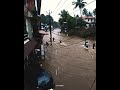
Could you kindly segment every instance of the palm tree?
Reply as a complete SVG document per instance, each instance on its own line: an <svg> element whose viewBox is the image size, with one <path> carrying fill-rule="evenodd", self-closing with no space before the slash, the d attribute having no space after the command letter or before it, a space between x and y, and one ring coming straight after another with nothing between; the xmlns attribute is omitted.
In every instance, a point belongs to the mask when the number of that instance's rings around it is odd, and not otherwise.
<svg viewBox="0 0 120 90"><path fill-rule="evenodd" d="M60 30L63 32L64 32L64 28L65 26L64 22L67 22L67 19L69 15L68 11L64 10L63 10L57 15L60 15L59 22L60 25L62 29Z"/></svg>
<svg viewBox="0 0 120 90"><path fill-rule="evenodd" d="M88 12L86 8L84 8L82 14L86 16L88 16Z"/></svg>
<svg viewBox="0 0 120 90"><path fill-rule="evenodd" d="M66 11L65 9L61 11L58 15L59 15L63 18L66 19L69 14L68 11Z"/></svg>
<svg viewBox="0 0 120 90"><path fill-rule="evenodd" d="M92 16L92 14L89 10L88 15L88 16Z"/></svg>
<svg viewBox="0 0 120 90"><path fill-rule="evenodd" d="M78 7L79 7L80 11L80 14L82 18L81 10L82 12L82 9L85 5L86 4L88 3L84 2L84 0L78 0L75 2L76 1L72 2L73 4L74 5L75 5L74 9Z"/></svg>

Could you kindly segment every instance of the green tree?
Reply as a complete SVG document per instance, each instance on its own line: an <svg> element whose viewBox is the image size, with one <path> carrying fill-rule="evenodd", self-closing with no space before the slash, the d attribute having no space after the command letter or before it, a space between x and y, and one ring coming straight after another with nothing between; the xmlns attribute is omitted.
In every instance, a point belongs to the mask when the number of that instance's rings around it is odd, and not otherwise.
<svg viewBox="0 0 120 90"><path fill-rule="evenodd" d="M40 19L41 23L49 25L49 15L46 15L46 16L43 14L41 14ZM53 24L53 20L54 21L52 16L50 16L51 25Z"/></svg>
<svg viewBox="0 0 120 90"><path fill-rule="evenodd" d="M61 27L61 30L64 33L65 31L66 33L70 32L73 29L75 28L76 23L75 23L76 22L76 19L69 14L68 11L66 11L64 10L60 12L59 16L60 14L59 22ZM65 29L66 28L66 29ZM67 31L67 32L66 32Z"/></svg>
<svg viewBox="0 0 120 90"><path fill-rule="evenodd" d="M63 10L59 13L60 17L61 18L62 18L65 23L66 21L66 20L69 14L68 11L64 10Z"/></svg>
<svg viewBox="0 0 120 90"><path fill-rule="evenodd" d="M86 22L81 18L77 15L78 16L71 17L73 16L69 15L68 11L62 10L64 11L60 11L62 12L58 15L60 15L59 21L61 28L61 30L64 34L65 30L66 27L68 29L66 31L69 32L73 32L71 33L78 32L80 27L85 27L86 26Z"/></svg>
<svg viewBox="0 0 120 90"><path fill-rule="evenodd" d="M41 14L40 19L41 23L46 24L46 16L43 14Z"/></svg>
<svg viewBox="0 0 120 90"><path fill-rule="evenodd" d="M76 25L75 21L76 23L76 18L69 15L68 16L66 21L67 23L67 30L74 29Z"/></svg>
<svg viewBox="0 0 120 90"><path fill-rule="evenodd" d="M83 15L88 16L88 10L85 8L84 8L82 13Z"/></svg>
<svg viewBox="0 0 120 90"><path fill-rule="evenodd" d="M96 16L96 7L93 11L94 16Z"/></svg>
<svg viewBox="0 0 120 90"><path fill-rule="evenodd" d="M89 10L88 15L89 16L93 16L91 12Z"/></svg>
<svg viewBox="0 0 120 90"><path fill-rule="evenodd" d="M75 2L76 1L72 2L73 4L74 5L75 5L74 9L78 7L79 7L80 11L80 14L82 18L82 13L81 12L83 7L84 9L85 4L86 4L88 3L84 2L84 0L78 0Z"/></svg>
<svg viewBox="0 0 120 90"><path fill-rule="evenodd" d="M68 21L67 20L67 18L69 15L68 11L64 10L63 10L58 14L60 15L59 22L59 23L61 27L61 31L64 32L65 32L64 28L65 28L64 22Z"/></svg>
<svg viewBox="0 0 120 90"><path fill-rule="evenodd" d="M78 25L81 29L81 27L86 27L86 23L81 17L77 19L77 27Z"/></svg>
<svg viewBox="0 0 120 90"><path fill-rule="evenodd" d="M54 28L59 28L60 27L58 22L54 21L53 22L52 24Z"/></svg>
<svg viewBox="0 0 120 90"><path fill-rule="evenodd" d="M49 24L49 15L46 15L46 24L50 25ZM51 15L50 18L51 24L52 24L54 20L53 19Z"/></svg>

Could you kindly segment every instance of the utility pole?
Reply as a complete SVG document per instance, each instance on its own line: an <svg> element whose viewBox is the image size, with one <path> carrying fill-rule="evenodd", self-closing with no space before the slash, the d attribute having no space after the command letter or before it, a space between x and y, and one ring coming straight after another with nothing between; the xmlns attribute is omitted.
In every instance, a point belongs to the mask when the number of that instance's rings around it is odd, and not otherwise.
<svg viewBox="0 0 120 90"><path fill-rule="evenodd" d="M47 12L49 15L49 23L50 35L50 40L52 46L52 38L51 27L51 22L50 15L52 12L51 13L49 9L49 13Z"/></svg>

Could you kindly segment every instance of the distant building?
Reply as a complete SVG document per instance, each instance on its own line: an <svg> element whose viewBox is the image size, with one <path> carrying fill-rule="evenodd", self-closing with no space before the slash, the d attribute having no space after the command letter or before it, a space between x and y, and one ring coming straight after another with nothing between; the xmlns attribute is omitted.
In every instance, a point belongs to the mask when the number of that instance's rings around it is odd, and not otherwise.
<svg viewBox="0 0 120 90"><path fill-rule="evenodd" d="M88 16L84 16L86 17L82 17L85 22L86 20L86 25L88 28L91 27L95 27L96 25L96 17Z"/></svg>

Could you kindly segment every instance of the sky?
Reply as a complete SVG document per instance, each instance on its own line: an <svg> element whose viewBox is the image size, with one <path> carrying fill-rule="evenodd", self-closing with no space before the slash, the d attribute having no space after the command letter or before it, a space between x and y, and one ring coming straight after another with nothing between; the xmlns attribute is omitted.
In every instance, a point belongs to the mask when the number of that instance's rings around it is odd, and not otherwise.
<svg viewBox="0 0 120 90"><path fill-rule="evenodd" d="M54 21L58 21L60 17L60 15L58 15L60 12L61 11L64 9L69 12L70 15L72 16L76 15L80 15L80 11L79 8L73 9L75 6L73 5L72 4L73 1L77 1L78 0L42 0L41 3L41 14L47 15L50 9L51 13L52 11L51 16L53 17ZM91 12L96 8L96 0L84 0L85 3L86 1L88 5L85 6L86 9ZM91 2L93 3L90 3Z"/></svg>

